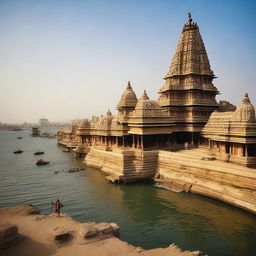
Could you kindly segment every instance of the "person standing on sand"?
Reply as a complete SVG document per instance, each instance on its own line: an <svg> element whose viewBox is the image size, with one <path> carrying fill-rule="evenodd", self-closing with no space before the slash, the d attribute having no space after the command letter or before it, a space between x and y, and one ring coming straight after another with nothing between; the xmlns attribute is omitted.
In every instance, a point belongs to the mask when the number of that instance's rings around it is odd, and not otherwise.
<svg viewBox="0 0 256 256"><path fill-rule="evenodd" d="M60 209L64 206L60 201L58 198L54 204L54 202L50 202L53 204L51 205L55 207L55 214L56 212L59 218L60 215Z"/></svg>

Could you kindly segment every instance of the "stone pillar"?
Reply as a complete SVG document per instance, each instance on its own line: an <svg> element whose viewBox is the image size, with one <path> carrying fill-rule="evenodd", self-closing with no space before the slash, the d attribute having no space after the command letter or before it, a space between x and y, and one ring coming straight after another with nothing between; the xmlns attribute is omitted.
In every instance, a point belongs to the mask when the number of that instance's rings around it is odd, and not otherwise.
<svg viewBox="0 0 256 256"><path fill-rule="evenodd" d="M137 140L138 148L141 148L141 144L140 135L137 135Z"/></svg>
<svg viewBox="0 0 256 256"><path fill-rule="evenodd" d="M144 144L143 135L141 135L141 148L144 149Z"/></svg>
<svg viewBox="0 0 256 256"><path fill-rule="evenodd" d="M118 148L118 136L116 136L116 145Z"/></svg>
<svg viewBox="0 0 256 256"><path fill-rule="evenodd" d="M123 135L122 140L122 145L124 148L125 144L125 137Z"/></svg>
<svg viewBox="0 0 256 256"><path fill-rule="evenodd" d="M133 135L133 142L132 147L135 148L135 135L133 133L132 137Z"/></svg>
<svg viewBox="0 0 256 256"><path fill-rule="evenodd" d="M248 145L245 145L245 156L248 157Z"/></svg>

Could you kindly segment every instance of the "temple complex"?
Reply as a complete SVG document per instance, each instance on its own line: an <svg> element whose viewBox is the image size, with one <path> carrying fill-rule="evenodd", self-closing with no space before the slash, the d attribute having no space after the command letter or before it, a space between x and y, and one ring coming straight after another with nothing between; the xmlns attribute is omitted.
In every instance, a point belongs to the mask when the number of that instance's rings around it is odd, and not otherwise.
<svg viewBox="0 0 256 256"><path fill-rule="evenodd" d="M204 43L200 34L198 24L194 23L189 13L189 20L183 27L176 51L174 55L169 70L164 78L165 84L160 87L158 100L149 99L146 89L140 98L138 98L129 81L117 105L117 114L113 115L110 111L100 117L93 116L90 120L84 120L78 123L72 123L71 127L58 131L58 143L67 147L78 156L84 157L85 164L99 168L107 174L107 179L115 183L130 182L141 180L153 180L176 191L186 191L210 196L256 213L256 200L254 195L256 191L256 124L255 109L246 93L241 104L238 108L226 101L216 102L216 96L219 92L212 82L216 77L211 69Z"/></svg>

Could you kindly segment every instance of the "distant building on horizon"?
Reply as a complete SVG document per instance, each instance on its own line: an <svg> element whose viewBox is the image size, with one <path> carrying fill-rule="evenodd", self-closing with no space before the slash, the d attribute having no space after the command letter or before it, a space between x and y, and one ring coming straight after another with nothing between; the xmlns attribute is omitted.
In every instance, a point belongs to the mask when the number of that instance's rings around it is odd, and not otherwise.
<svg viewBox="0 0 256 256"><path fill-rule="evenodd" d="M42 127L50 126L50 123L48 119L46 118L43 118L39 119L38 125Z"/></svg>

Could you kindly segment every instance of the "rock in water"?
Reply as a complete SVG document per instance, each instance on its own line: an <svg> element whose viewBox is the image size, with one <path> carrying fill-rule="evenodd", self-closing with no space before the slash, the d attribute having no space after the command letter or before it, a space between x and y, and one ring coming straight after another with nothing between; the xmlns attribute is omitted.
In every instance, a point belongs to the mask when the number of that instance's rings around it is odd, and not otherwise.
<svg viewBox="0 0 256 256"><path fill-rule="evenodd" d="M14 245L23 240L23 237L18 234L18 230L17 226L12 224L6 223L0 225L0 250L8 248Z"/></svg>
<svg viewBox="0 0 256 256"><path fill-rule="evenodd" d="M23 150L19 149L13 152L14 154L23 153Z"/></svg>

